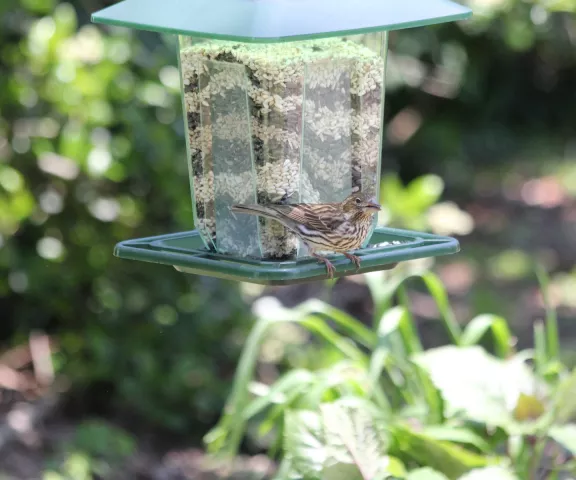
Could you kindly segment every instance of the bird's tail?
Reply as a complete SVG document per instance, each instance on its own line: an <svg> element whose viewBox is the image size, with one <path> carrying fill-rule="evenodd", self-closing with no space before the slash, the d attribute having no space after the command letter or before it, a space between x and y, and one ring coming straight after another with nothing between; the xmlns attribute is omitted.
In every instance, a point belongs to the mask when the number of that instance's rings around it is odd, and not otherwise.
<svg viewBox="0 0 576 480"><path fill-rule="evenodd" d="M252 204L254 205L247 205L237 204L231 206L230 209L232 212L239 213L256 215L271 218L278 218L278 212L272 208L262 205Z"/></svg>

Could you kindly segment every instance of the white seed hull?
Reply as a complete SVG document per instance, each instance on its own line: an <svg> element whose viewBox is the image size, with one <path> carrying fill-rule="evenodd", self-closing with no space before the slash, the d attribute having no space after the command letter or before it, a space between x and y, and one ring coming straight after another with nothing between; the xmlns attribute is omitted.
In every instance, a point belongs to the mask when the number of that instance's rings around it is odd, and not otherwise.
<svg viewBox="0 0 576 480"><path fill-rule="evenodd" d="M299 240L275 221L231 214L228 207L235 203L273 203L277 201L314 203L343 200L355 185L376 194L382 120L383 58L359 43L334 39L283 44L253 45L216 41L197 44L181 49L181 68L185 94L191 168L194 189L197 226L210 245L221 252L250 256L288 258L296 256Z"/></svg>

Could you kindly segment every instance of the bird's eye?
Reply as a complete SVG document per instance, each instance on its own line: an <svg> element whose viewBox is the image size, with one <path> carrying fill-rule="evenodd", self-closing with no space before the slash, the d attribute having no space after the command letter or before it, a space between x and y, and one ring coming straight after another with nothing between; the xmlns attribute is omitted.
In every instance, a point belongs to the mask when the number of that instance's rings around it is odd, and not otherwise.
<svg viewBox="0 0 576 480"><path fill-rule="evenodd" d="M355 201L357 205L361 204L362 200L360 198L356 198Z"/></svg>

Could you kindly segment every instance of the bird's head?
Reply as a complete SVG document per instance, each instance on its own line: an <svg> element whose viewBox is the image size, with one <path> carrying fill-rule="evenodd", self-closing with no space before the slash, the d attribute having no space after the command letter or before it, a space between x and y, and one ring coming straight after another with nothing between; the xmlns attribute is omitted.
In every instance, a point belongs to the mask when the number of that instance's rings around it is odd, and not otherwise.
<svg viewBox="0 0 576 480"><path fill-rule="evenodd" d="M381 210L381 205L377 202L375 198L365 193L359 192L353 192L350 196L345 199L343 203L343 209L346 213L350 213L361 212L365 214L372 214L377 212Z"/></svg>

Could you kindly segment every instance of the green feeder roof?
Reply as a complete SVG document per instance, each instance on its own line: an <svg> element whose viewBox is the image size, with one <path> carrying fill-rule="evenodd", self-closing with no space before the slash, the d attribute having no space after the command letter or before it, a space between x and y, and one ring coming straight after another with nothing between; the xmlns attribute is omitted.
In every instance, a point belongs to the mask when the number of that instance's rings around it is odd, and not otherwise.
<svg viewBox="0 0 576 480"><path fill-rule="evenodd" d="M93 14L92 22L129 27L139 29L217 39L256 43L279 42L356 34L421 26L464 19L471 16L471 10L448 0L126 0Z"/></svg>

